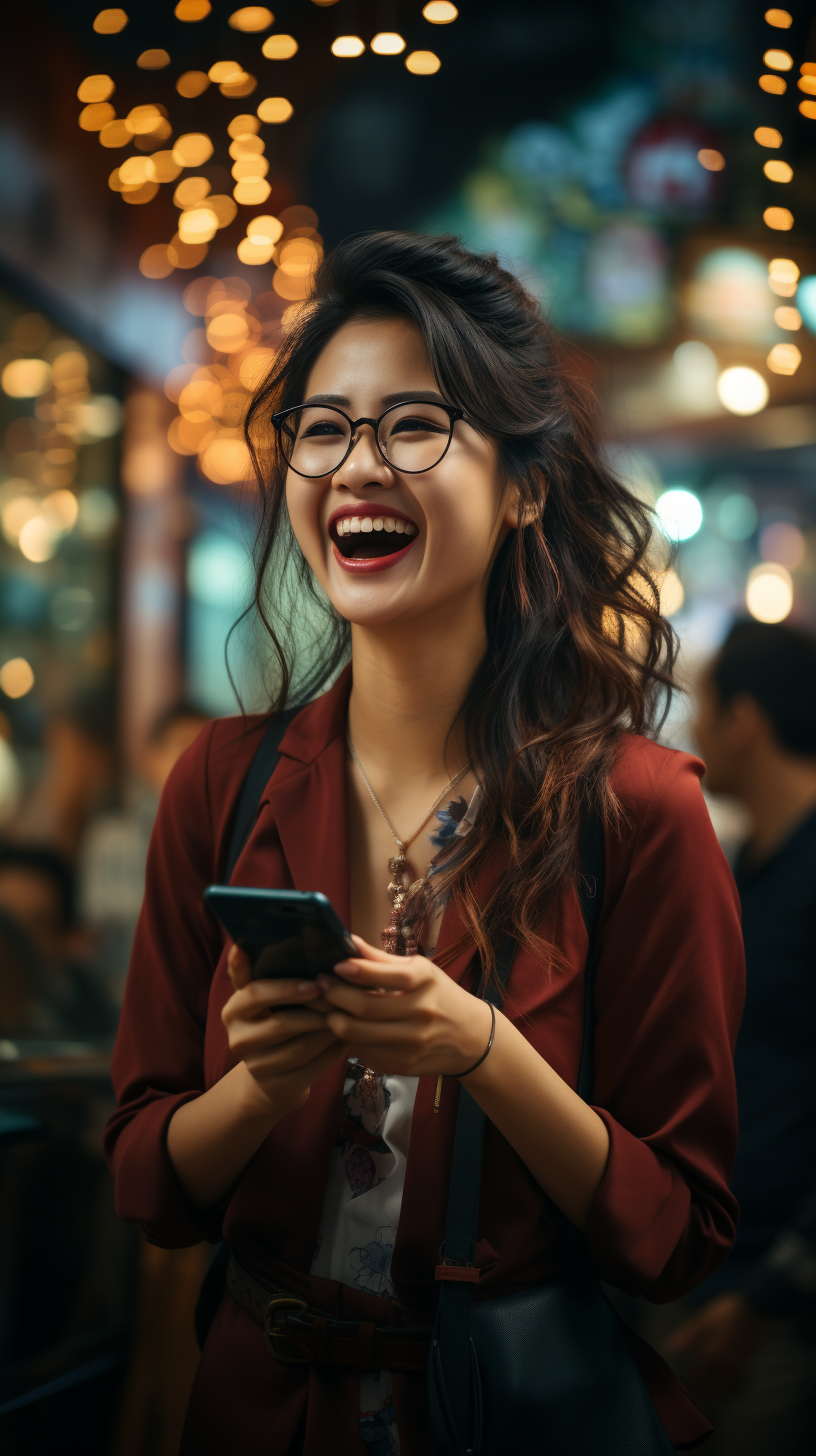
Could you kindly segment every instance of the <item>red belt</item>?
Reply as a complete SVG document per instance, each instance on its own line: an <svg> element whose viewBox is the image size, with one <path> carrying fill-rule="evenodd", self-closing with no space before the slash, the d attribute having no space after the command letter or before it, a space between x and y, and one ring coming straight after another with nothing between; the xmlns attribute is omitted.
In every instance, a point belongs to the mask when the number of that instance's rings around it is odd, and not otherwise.
<svg viewBox="0 0 816 1456"><path fill-rule="evenodd" d="M245 1265L231 1251L227 1273L227 1288L235 1301L263 1330L267 1349L276 1362L290 1364L334 1363L365 1372L383 1370L426 1371L428 1362L431 1327L406 1327L380 1326L373 1322L337 1320L309 1307L305 1301L288 1293Z"/></svg>

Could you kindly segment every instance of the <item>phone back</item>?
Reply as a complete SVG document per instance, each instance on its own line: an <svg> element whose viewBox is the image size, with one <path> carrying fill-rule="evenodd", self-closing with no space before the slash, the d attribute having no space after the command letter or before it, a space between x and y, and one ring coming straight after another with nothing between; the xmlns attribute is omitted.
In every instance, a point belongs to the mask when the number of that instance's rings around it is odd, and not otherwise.
<svg viewBox="0 0 816 1456"><path fill-rule="evenodd" d="M234 940L249 956L254 979L313 979L319 974L330 972L337 962L355 953L356 949L328 899L318 892L281 891L231 886L210 886L204 893L204 900Z"/></svg>

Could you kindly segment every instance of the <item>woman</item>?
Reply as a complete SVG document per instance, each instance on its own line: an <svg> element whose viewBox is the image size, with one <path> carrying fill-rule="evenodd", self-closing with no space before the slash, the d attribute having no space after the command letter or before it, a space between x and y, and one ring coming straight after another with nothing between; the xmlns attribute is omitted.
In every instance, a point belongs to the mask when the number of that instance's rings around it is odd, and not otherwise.
<svg viewBox="0 0 816 1456"><path fill-rule="evenodd" d="M551 1202L581 1231L600 1277L629 1294L670 1301L701 1281L729 1252L737 1213L727 1187L737 1134L731 1054L741 1007L743 968L734 888L699 792L700 763L643 737L669 684L674 644L646 563L648 514L603 463L589 417L531 297L493 260L465 253L454 240L381 233L344 242L320 267L314 291L248 413L263 497L256 602L276 647L282 682L272 711L285 705L301 623L280 626L286 561L293 561L327 614L297 685L304 706L289 725L233 882L323 891L355 934L359 953L318 984L250 981L247 963L202 907L202 890L223 872L236 801L267 718L212 723L174 769L159 811L114 1067L119 1109L106 1134L120 1213L165 1245L226 1236L238 1260L206 1341L183 1442L184 1452L431 1453L423 1372L396 1358L360 1374L329 1358L293 1365L271 1358L252 1313L255 1276L327 1316L402 1330L430 1322L435 1304L459 1076L490 1119L485 1144L476 1299L556 1278L560 1265ZM595 1109L576 1095L587 940L575 887L581 817L592 807L605 821L606 894L599 926ZM667 1372L642 1351L638 1358L672 1441L694 1444L709 1428ZM504 1006L495 1018L480 993L502 932L518 941Z"/></svg>

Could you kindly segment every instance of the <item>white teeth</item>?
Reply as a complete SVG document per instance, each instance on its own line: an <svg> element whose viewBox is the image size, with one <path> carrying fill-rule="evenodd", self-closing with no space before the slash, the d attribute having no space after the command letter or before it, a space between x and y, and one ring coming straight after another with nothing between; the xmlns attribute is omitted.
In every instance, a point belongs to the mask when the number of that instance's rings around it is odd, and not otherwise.
<svg viewBox="0 0 816 1456"><path fill-rule="evenodd" d="M383 525L386 532L392 533L395 528L395 518L389 516L384 518Z"/></svg>
<svg viewBox="0 0 816 1456"><path fill-rule="evenodd" d="M405 521L401 519L395 519L395 529L397 533L401 534L405 533L406 525Z"/></svg>
<svg viewBox="0 0 816 1456"><path fill-rule="evenodd" d="M347 536L354 533L378 531L394 532L411 536L416 534L417 528L413 523L388 515L389 516L341 517L336 520L335 527L338 536Z"/></svg>
<svg viewBox="0 0 816 1456"><path fill-rule="evenodd" d="M356 517L350 518L349 530L353 533L359 533L361 529L361 523L360 518Z"/></svg>
<svg viewBox="0 0 816 1456"><path fill-rule="evenodd" d="M382 517L375 517L373 520L373 529L376 531L382 531L384 527L384 521Z"/></svg>
<svg viewBox="0 0 816 1456"><path fill-rule="evenodd" d="M362 532L369 533L373 530L373 522L371 517L366 517L361 519L360 525L360 529Z"/></svg>

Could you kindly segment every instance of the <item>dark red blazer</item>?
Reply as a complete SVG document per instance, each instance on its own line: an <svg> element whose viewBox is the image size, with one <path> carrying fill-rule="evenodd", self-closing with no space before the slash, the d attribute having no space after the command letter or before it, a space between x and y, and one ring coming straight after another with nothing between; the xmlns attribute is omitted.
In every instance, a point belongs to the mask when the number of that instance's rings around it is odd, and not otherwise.
<svg viewBox="0 0 816 1456"><path fill-rule="evenodd" d="M602 1279L630 1294L668 1302L692 1289L725 1259L734 1238L737 1207L727 1187L738 1137L732 1054L743 1003L744 967L736 891L699 790L700 762L640 737L625 738L613 779L626 819L621 833L606 832L606 888L598 938L595 1102L610 1134L610 1157L586 1225L587 1247ZM226 1235L249 1260L336 1314L395 1322L428 1321L433 1307L459 1084L446 1082L439 1115L433 1115L434 1077L420 1077L392 1270L396 1304L309 1275L338 1120L345 1067L340 1064L315 1083L305 1106L279 1121L241 1175L223 1208L198 1221L190 1212L167 1152L166 1128L176 1108L216 1082L233 1064L219 1012L230 993L224 935L202 903L202 890L222 875L237 796L264 726L260 718L212 722L176 765L163 794L149 854L144 905L137 930L112 1072L119 1108L107 1128L106 1143L120 1217L141 1223L149 1239L168 1247ZM203 1353L182 1450L193 1456L223 1456L224 1452L359 1456L357 1377L332 1367L281 1367L267 1355L259 1328L225 1296ZM345 779L345 721L350 671L331 691L302 710L288 727L253 830L236 868L234 883L324 891L348 925L350 896ZM488 1123L484 1158L476 1299L552 1278L560 1268L556 1238L541 1189L503 1136ZM582 986L587 937L576 895L568 894L556 932L567 966L548 975L534 956L519 950L513 966L506 1012L560 1075L575 1087L582 1039ZM669 1372L643 1348L636 1355L673 1442L694 1443L710 1429ZM393 1376L403 1456L430 1456L422 1376ZM440 929L438 952L458 938L462 926L449 906ZM469 985L473 956L465 950L448 969Z"/></svg>

